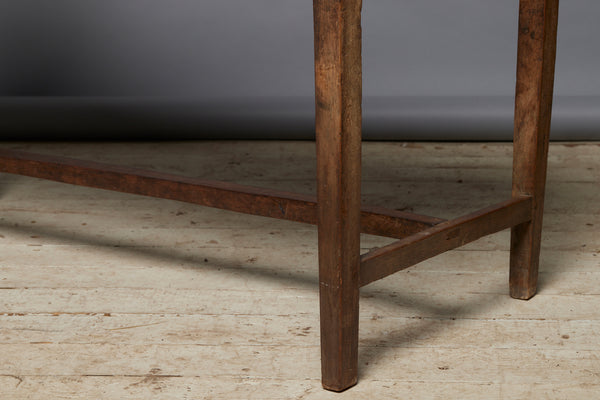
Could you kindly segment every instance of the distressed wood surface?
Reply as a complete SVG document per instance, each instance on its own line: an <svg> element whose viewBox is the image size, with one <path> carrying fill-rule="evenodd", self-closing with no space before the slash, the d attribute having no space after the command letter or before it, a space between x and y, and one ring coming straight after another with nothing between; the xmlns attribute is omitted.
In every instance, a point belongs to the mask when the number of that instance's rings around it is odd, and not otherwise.
<svg viewBox="0 0 600 400"><path fill-rule="evenodd" d="M0 192L0 351L6 361L0 371L0 397L13 400L60 398L270 399L459 398L463 399L594 398L600 389L600 366L598 362L600 318L600 146L593 144L551 144L538 295L525 303L508 297L509 234L506 230L431 259L361 289L359 384L338 396L322 390L319 373L318 277L315 227L206 208L165 200L151 199L2 174ZM423 202L432 215L458 216L495 202L501 194L510 196L511 144L363 144L369 176L365 177L365 201L394 209ZM192 171L190 175L212 180L215 165L226 166L217 174L242 185L260 181L271 187L311 194L315 170L303 167L314 162L314 144L301 142L201 143L164 143L169 153L152 144L88 144L6 144L20 149L112 162L175 173ZM363 235L362 252L390 241ZM390 184L395 173L408 179L400 186ZM285 183L273 170L286 177L296 173L294 183ZM375 165L394 167L377 175ZM489 166L484 172L472 168L480 162ZM435 166L414 172L414 164ZM260 178L247 171L265 172ZM243 165L227 165L230 159Z"/></svg>
<svg viewBox="0 0 600 400"><path fill-rule="evenodd" d="M358 375L358 337L360 249L361 161L362 97L361 16L362 0L313 0L314 23L315 95L316 110L315 119L317 166L318 234L320 319L322 382L324 389L342 391L356 384Z"/></svg>
<svg viewBox="0 0 600 400"><path fill-rule="evenodd" d="M0 376L0 385L6 388L6 393L11 399L46 400L48 390L60 399L85 398L116 398L122 396L130 396L134 398L150 398L155 397L178 400L195 399L194 393L206 393L204 399L218 399L223 398L257 400L270 399L334 399L333 394L321 390L317 379L301 379L293 381L276 381L269 379L262 380L250 377L235 378L223 377L219 379L195 377L166 377L155 370L138 377L116 377L86 376L75 379L68 377L32 377L25 380L11 376ZM359 397L396 398L420 400L426 398L457 398L471 400L479 400L485 397L519 399L532 397L555 398L557 392L566 398L578 399L600 390L600 384L580 385L572 382L556 383L538 383L534 385L511 383L501 383L447 382L434 387L428 382L413 382L409 385L404 385L393 380L372 380L356 387L353 392ZM30 392L31 396L23 397L22 392Z"/></svg>
<svg viewBox="0 0 600 400"><path fill-rule="evenodd" d="M511 238L510 278L510 292L512 297L520 299L528 299L535 295L537 288L538 270L544 208L544 201L554 82L559 0L520 0L517 65L517 74L514 123L513 190L513 197L527 195L532 197L532 220L513 227Z"/></svg>
<svg viewBox="0 0 600 400"><path fill-rule="evenodd" d="M52 314L31 313L27 314L2 314L0 332L2 345L21 344L99 345L113 342L131 346L139 344L141 334L144 344L222 346L242 345L251 346L272 346L276 343L284 348L291 346L319 346L319 337L315 314L266 315L224 314L132 314L123 313ZM361 317L363 324L360 340L361 347L380 347L430 348L447 347L448 341L446 332L453 332L452 344L457 348L466 347L475 349L498 348L535 348L550 350L564 349L566 345L573 346L583 349L595 346L597 342L596 333L600 327L600 320L583 320L555 319L532 320L525 324L519 316L505 315L499 318L455 319L442 315L424 317L412 316L393 317L367 314ZM494 332L490 336L483 332Z"/></svg>
<svg viewBox="0 0 600 400"><path fill-rule="evenodd" d="M531 198L524 197L506 201L483 209L459 218L445 222L384 247L373 250L361 256L360 283L363 286L392 274L427 259L452 249L463 246L475 240L522 223L531 218Z"/></svg>

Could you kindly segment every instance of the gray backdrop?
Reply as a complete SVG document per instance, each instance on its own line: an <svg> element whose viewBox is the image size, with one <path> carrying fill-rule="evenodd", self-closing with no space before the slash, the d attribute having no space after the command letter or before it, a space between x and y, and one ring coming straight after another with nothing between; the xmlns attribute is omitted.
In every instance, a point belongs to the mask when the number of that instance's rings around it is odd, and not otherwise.
<svg viewBox="0 0 600 400"><path fill-rule="evenodd" d="M3 138L43 137L47 138L150 137L252 137L312 138L313 92L312 1L302 0L0 0L0 131ZM363 28L365 136L369 138L400 139L509 139L512 131L512 97L514 90L518 1L478 0L364 0ZM596 0L574 0L561 2L553 132L554 139L591 139L600 137L600 55L596 44L600 36L600 3Z"/></svg>

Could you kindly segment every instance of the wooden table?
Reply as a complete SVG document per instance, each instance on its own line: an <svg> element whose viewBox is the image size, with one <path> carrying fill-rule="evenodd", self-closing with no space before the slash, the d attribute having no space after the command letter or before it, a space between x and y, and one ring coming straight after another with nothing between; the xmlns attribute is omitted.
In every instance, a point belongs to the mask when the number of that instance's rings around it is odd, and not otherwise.
<svg viewBox="0 0 600 400"><path fill-rule="evenodd" d="M558 0L520 0L514 142L513 183L512 198L473 213L451 220L361 205L360 196L361 166L361 0L314 0L316 102L317 178L318 188L316 197L220 182L203 180L86 161L0 149L0 171L80 185L181 201L240 212L318 225L322 379L323 388L336 391L344 390L357 383L359 288L431 257L507 228L512 228L510 267L510 293L513 298L530 299L536 292L553 87L558 6ZM360 255L360 232L400 239L387 246Z"/></svg>

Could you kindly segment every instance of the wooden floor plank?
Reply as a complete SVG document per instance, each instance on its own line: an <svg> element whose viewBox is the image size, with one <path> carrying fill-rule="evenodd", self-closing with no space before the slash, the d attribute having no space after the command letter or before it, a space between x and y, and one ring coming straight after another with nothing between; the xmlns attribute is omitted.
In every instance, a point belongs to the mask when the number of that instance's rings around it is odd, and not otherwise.
<svg viewBox="0 0 600 400"><path fill-rule="evenodd" d="M107 314L26 314L0 315L0 344L86 344L95 345L107 343L162 345L249 346L319 346L317 316L304 314L279 316L246 315L150 314ZM365 315L361 318L360 335L360 347L409 348L444 348L487 349L492 348L561 350L567 347L573 350L588 350L597 346L597 333L600 329L600 320L563 320L557 319L529 320L514 318L510 315L497 318L407 317Z"/></svg>
<svg viewBox="0 0 600 400"><path fill-rule="evenodd" d="M198 398L209 399L218 399L222 398L255 400L288 399L325 400L339 398L351 398L349 393L336 396L321 389L319 380L309 379L294 380L258 379L249 377L233 378L222 377L218 379L191 377L170 377L153 374L148 374L141 376L100 376L64 377L42 376L0 376L0 385L6 388L6 395L15 400L46 400L50 392L54 399L92 398L97 399L137 398L147 398L158 397L162 399L185 400ZM561 383L510 384L459 382L436 382L385 380L373 380L359 383L352 391L357 398L373 397L378 398L398 398L412 400L419 400L429 398L446 398L472 400L503 398L512 399L523 399L535 397L547 399L592 399L600 389L599 384L581 384L569 382Z"/></svg>
<svg viewBox="0 0 600 400"><path fill-rule="evenodd" d="M275 378L283 380L294 380L300 376L310 379L319 379L320 351L318 346L286 346L284 355L279 346L136 345L106 344L93 345L87 344L0 344L0 349L7 360L0 366L0 375L20 375L22 370L29 370L31 375L44 375L50 370L54 376L98 375L114 375L117 370L123 375L143 376L159 369L162 376L229 377L236 374L262 379ZM598 384L598 376L594 373L598 363L595 350L486 349L420 348L393 348L363 347L359 354L364 379L397 379L399 372L403 372L402 380L420 380L454 382L501 383L505 380L516 384L535 383L563 382L565 368L572 379L584 384ZM35 354L35 359L28 359L20 356L26 349Z"/></svg>
<svg viewBox="0 0 600 400"><path fill-rule="evenodd" d="M116 270L108 270L100 266L74 267L40 267L35 271L26 271L20 267L2 267L0 288L29 289L64 289L119 288L142 289L146 287L197 290L224 288L235 286L251 290L276 290L293 289L316 280L315 273L306 272L286 271L278 266L263 266L250 264L230 267L217 267L212 271L199 273L198 269L175 269L168 267L120 267ZM443 291L450 282L465 293L487 293L504 294L506 289L506 272L495 272L490 267L487 271L477 272L445 272L424 270L418 266L406 273L379 286L381 289L411 293L418 292ZM581 272L564 272L542 271L540 275L540 289L544 295L600 295L600 289L597 285L600 271ZM261 275L273 277L264 279ZM71 277L65 281L64 276Z"/></svg>
<svg viewBox="0 0 600 400"><path fill-rule="evenodd" d="M152 374L142 376L80 377L38 377L24 376L20 377L0 376L0 384L8 388L7 394L14 400L46 400L48 392L53 393L55 399L89 398L100 399L131 398L147 398L158 397L162 399L185 400L200 398L212 400L221 398L257 400L289 399L326 400L340 398L349 398L350 394L337 395L323 391L318 380L309 379L289 381L270 379L258 380L254 378L221 378L217 380L208 378L168 377ZM432 398L446 398L472 400L503 398L519 399L534 396L551 399L556 398L592 398L600 389L600 385L579 385L571 383L535 384L510 384L455 382L437 382L379 380L364 382L353 388L356 398L372 397L377 398L397 398L413 400Z"/></svg>
<svg viewBox="0 0 600 400"><path fill-rule="evenodd" d="M57 288L5 289L0 291L1 314L41 313L60 314L64 313L89 314L117 313L188 314L210 315L219 314L246 315L276 315L305 314L317 315L317 293L310 287L314 284L307 282L296 286L306 285L305 290L288 288L272 290L252 290L241 287L237 290L218 289L214 290L102 288L67 289ZM521 305L505 298L504 294L490 293L433 293L425 289L410 293L380 289L374 283L373 288L362 290L361 314L376 318L380 315L462 318L504 318L508 316L521 319L597 319L596 295L545 295L541 293L533 300Z"/></svg>

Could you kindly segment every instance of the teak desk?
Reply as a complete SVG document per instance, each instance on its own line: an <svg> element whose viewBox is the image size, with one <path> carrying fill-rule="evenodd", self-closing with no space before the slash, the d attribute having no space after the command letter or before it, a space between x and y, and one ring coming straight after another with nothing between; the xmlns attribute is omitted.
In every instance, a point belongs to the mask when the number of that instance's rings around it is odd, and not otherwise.
<svg viewBox="0 0 600 400"><path fill-rule="evenodd" d="M506 228L512 228L510 264L510 293L513 298L528 299L536 293L548 144L552 104L558 9L558 0L520 0L514 142L513 183L512 198L456 219L448 220L360 205L361 167L361 0L314 0L316 103L316 127L318 182L317 197L184 177L85 161L13 151L0 150L0 171L80 185L176 200L212 207L318 225L322 379L323 388L340 392L357 382L359 288L429 258ZM360 232L400 239L394 243L360 255Z"/></svg>

